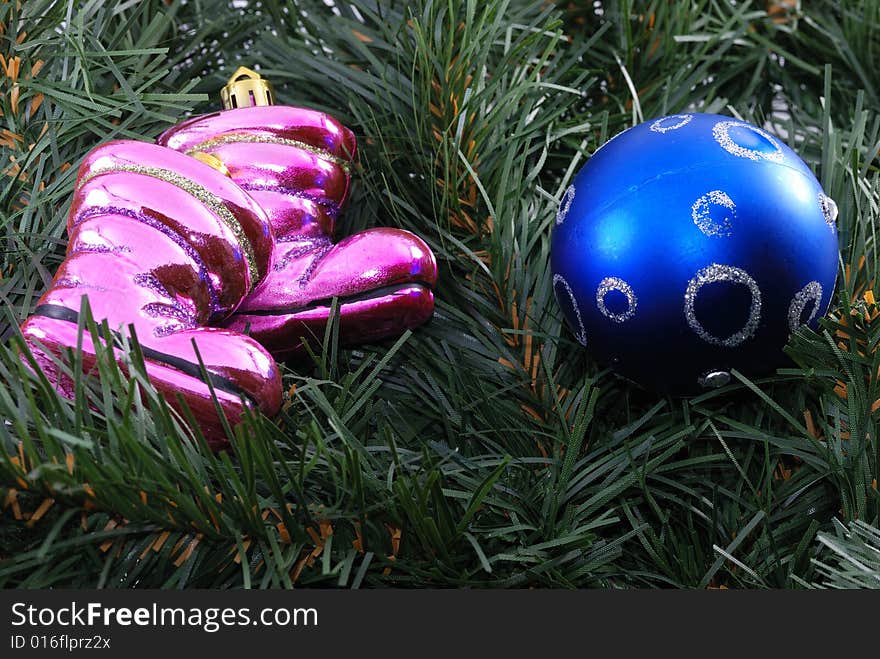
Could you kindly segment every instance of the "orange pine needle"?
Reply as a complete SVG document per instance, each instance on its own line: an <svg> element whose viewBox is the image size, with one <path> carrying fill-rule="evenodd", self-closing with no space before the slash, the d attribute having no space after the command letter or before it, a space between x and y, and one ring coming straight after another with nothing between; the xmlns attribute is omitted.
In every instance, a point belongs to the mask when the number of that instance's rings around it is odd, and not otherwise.
<svg viewBox="0 0 880 659"><path fill-rule="evenodd" d="M373 39L370 37L356 30L352 30L352 32L357 39L363 43L372 43Z"/></svg>
<svg viewBox="0 0 880 659"><path fill-rule="evenodd" d="M203 536L199 533L189 543L183 553L179 555L177 559L175 559L174 564L177 568L185 563L190 557L201 540Z"/></svg>
<svg viewBox="0 0 880 659"><path fill-rule="evenodd" d="M31 527L44 516L47 511L51 508L55 501L53 498L47 498L42 501L40 505L28 521L26 526Z"/></svg>

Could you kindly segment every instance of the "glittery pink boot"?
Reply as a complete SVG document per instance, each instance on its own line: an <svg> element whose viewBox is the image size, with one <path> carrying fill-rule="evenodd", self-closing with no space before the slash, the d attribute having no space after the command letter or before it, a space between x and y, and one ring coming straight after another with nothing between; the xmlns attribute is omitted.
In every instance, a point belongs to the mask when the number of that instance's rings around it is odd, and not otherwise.
<svg viewBox="0 0 880 659"><path fill-rule="evenodd" d="M218 159L234 181L245 190L267 211L276 239L276 263L263 282L250 294L225 326L251 335L280 358L301 349L303 340L321 339L330 316L332 298L339 298L340 340L347 344L391 337L428 320L433 313L433 289L437 278L436 260L425 242L411 232L390 228L376 228L333 242L332 237L336 216L347 200L350 179L349 168L355 157L356 145L353 133L327 114L300 108L270 105L232 109L192 119L165 131L157 143L191 155L206 153Z"/></svg>
<svg viewBox="0 0 880 659"><path fill-rule="evenodd" d="M113 333L126 332L132 325L143 349L148 376L156 388L176 407L178 394L188 404L210 444L222 447L224 433L210 393L211 387L231 424L240 420L246 406L254 406L271 415L279 410L281 399L280 373L273 359L255 340L231 330L205 327L209 322L225 319L272 266L272 235L265 214L237 185L208 165L156 145L131 140L103 144L88 155L80 168L68 223L69 240L66 257L49 288L21 329L41 369L60 390L70 396L73 384L60 373L50 355L64 359L68 350L77 348L79 311L85 295L95 321L106 320ZM88 332L83 334L83 363L87 372L95 368L95 350ZM208 375L203 378L194 342Z"/></svg>

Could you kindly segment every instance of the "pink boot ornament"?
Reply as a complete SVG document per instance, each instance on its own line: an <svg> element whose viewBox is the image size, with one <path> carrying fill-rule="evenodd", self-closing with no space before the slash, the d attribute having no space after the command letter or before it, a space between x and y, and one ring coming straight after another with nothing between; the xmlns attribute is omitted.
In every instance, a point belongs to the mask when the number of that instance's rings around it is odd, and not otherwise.
<svg viewBox="0 0 880 659"><path fill-rule="evenodd" d="M97 322L105 320L115 333L133 326L140 342L151 382L172 406L179 408L178 396L187 404L213 448L225 446L225 435L211 391L234 426L248 406L272 416L281 406L281 378L273 356L285 357L301 349L306 341L323 336L333 297L339 300L340 339L346 344L392 337L431 318L437 271L435 259L427 245L411 232L387 228L371 229L333 243L335 218L347 199L356 146L353 134L329 115L306 109L271 105L272 89L258 74L241 67L222 91L226 110L188 120L166 131L155 145L133 141L112 141L94 149L81 165L68 221L69 241L65 260L22 331L41 369L62 393L72 395L72 383L60 375L50 354L60 358L77 346L79 313L84 295ZM94 371L95 350L87 334L82 344L84 369Z"/></svg>
<svg viewBox="0 0 880 659"><path fill-rule="evenodd" d="M150 380L174 407L178 392L195 415L209 442L223 436L222 426L193 346L194 341L215 393L230 422L239 421L245 405L255 405L268 415L277 412L281 403L281 379L275 360L254 339L230 330L206 327L212 320L221 319L236 308L272 266L272 234L264 211L232 181L206 164L164 148L138 141L115 141L95 148L80 167L67 227L69 239L66 256L51 285L21 329L42 370L64 394L71 394L71 383L61 376L47 352L63 358L65 348L77 348L79 311L85 295L97 323L106 320L112 332L133 326L143 350ZM93 370L95 350L88 335L83 336L84 369Z"/></svg>
<svg viewBox="0 0 880 659"><path fill-rule="evenodd" d="M208 154L216 158L230 177L259 203L267 213L276 238L276 261L271 271L224 325L239 332L247 332L280 359L303 347L301 339L322 339L334 296L339 302L340 341L347 344L395 336L428 320L433 313L433 290L437 277L437 265L431 250L419 237L405 230L378 227L347 237L334 244L332 236L337 215L347 199L356 146L354 134L330 116L309 109L271 105L273 94L267 82L254 72L243 67L237 70L222 93L227 110L187 120L162 134L157 143L188 154Z"/></svg>

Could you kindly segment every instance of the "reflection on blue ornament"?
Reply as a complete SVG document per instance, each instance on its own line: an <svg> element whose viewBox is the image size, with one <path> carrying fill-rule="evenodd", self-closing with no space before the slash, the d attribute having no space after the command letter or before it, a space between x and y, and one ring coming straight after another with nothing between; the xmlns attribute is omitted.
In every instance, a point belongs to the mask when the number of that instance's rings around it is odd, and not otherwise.
<svg viewBox="0 0 880 659"><path fill-rule="evenodd" d="M804 162L778 138L753 125L724 116L693 113L663 117L626 130L602 146L577 175L560 202L552 239L552 265L554 293L575 336L599 361L611 365L624 376L651 388L683 394L728 383L733 368L753 377L763 375L786 363L783 350L791 331L804 324L814 327L827 310L834 291L838 260L836 207Z"/></svg>

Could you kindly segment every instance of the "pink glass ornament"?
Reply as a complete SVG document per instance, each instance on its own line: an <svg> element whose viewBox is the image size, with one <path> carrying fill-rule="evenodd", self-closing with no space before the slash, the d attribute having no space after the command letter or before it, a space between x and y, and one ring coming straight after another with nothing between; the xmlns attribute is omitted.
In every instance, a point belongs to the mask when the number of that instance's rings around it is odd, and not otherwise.
<svg viewBox="0 0 880 659"><path fill-rule="evenodd" d="M377 227L335 242L332 237L337 215L347 201L351 167L357 151L354 134L335 119L323 113L302 108L270 105L235 108L191 119L166 131L157 139L160 144L191 155L209 154L218 160L233 179L265 209L274 230L276 255L274 268L224 325L251 335L281 359L302 348L304 340L321 339L330 316L332 298L339 299L339 337L346 344L392 337L431 318L434 303L432 290L438 277L434 255L423 240L406 230Z"/></svg>
<svg viewBox="0 0 880 659"><path fill-rule="evenodd" d="M256 74L242 67L221 93L227 106L250 105L187 120L165 132L155 145L132 141L109 142L93 150L81 165L68 221L69 242L65 260L22 331L43 373L67 396L73 395L73 383L60 372L53 357L64 359L67 349L77 349L79 313L85 297L96 322L106 321L116 337L133 328L142 347L150 381L175 409L186 403L213 448L226 446L225 432L211 393L233 426L240 421L247 406L272 415L281 407L281 378L273 357L296 353L310 338L321 338L330 317L332 298L339 299L341 341L348 343L387 338L427 321L433 312L433 290L437 277L436 260L427 245L410 231L379 227L332 242L336 217L347 200L356 147L354 134L329 115L306 109L272 105L271 87ZM96 371L95 349L88 334L82 336L82 359L85 372Z"/></svg>
<svg viewBox="0 0 880 659"><path fill-rule="evenodd" d="M77 347L79 312L85 295L96 322L106 320L112 332L126 332L132 326L143 349L149 379L175 408L179 394L195 415L208 441L217 446L224 444L222 426L210 394L209 382L231 424L238 423L247 404L271 415L278 411L281 401L280 373L273 359L257 341L234 331L204 326L234 310L273 265L272 232L263 210L229 178L195 159L155 145L132 141L115 141L93 149L80 167L68 224L69 241L65 259L22 331L41 369L64 394L71 395L72 383L63 378L49 354L64 358L65 349ZM95 349L87 332L81 340L85 370L94 370ZM203 378L194 344L209 376Z"/></svg>

